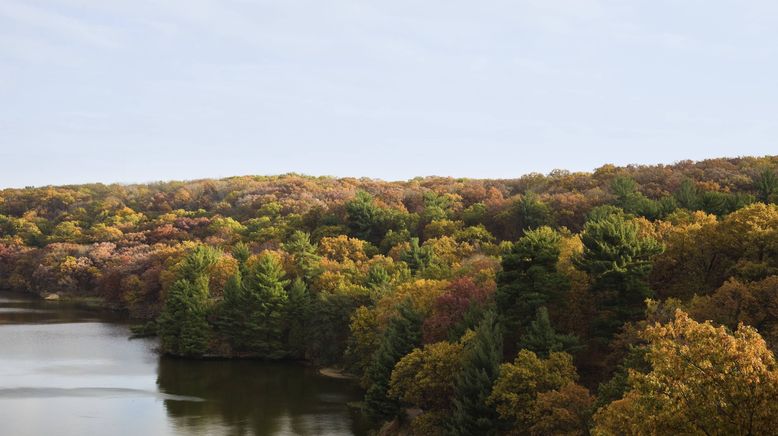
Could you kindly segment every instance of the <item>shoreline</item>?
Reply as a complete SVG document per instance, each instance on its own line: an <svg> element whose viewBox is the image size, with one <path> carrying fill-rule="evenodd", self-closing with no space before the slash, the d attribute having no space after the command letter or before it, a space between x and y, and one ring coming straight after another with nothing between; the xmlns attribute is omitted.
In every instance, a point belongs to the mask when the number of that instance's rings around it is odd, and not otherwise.
<svg viewBox="0 0 778 436"><path fill-rule="evenodd" d="M318 373L323 376L330 378L336 379L349 380L355 381L360 379L356 375L350 374L336 368L330 367L324 367L318 369Z"/></svg>

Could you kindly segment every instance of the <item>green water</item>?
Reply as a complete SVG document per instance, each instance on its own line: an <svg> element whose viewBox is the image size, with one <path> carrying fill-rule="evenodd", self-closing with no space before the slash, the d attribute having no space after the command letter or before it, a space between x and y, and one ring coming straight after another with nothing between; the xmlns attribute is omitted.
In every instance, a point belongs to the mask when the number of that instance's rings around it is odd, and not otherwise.
<svg viewBox="0 0 778 436"><path fill-rule="evenodd" d="M35 301L10 294L0 294L0 435L287 435L360 435L365 433L365 422L347 407L345 403L360 400L360 392L351 382L321 377L315 369L292 363L277 364L252 361L192 361L160 357L155 353L156 341L149 339L128 340L129 331L127 323L113 315L82 309L64 303Z"/></svg>

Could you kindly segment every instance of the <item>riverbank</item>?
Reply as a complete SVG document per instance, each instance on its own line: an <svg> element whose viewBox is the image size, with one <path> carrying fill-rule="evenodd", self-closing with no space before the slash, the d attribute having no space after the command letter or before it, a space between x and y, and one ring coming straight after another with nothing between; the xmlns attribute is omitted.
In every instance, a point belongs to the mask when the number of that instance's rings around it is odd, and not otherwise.
<svg viewBox="0 0 778 436"><path fill-rule="evenodd" d="M124 309L108 302L105 298L97 296L87 296L53 292L54 293L45 292L41 293L3 288L0 291L0 295L4 295L25 300L38 301L42 301L54 303L66 303L69 305L85 308L118 311L123 311Z"/></svg>

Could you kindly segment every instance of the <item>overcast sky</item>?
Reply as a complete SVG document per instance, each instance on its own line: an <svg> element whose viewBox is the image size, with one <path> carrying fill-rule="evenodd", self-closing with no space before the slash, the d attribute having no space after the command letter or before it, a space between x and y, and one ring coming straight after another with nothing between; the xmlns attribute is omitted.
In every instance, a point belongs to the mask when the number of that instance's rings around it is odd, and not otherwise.
<svg viewBox="0 0 778 436"><path fill-rule="evenodd" d="M510 177L555 169L591 170L605 163L671 163L678 160L726 156L778 154L778 1L611 1L601 0L465 1L137 0L0 0L0 187L87 182L131 182L294 172L316 175L365 176L394 180L423 175Z"/></svg>

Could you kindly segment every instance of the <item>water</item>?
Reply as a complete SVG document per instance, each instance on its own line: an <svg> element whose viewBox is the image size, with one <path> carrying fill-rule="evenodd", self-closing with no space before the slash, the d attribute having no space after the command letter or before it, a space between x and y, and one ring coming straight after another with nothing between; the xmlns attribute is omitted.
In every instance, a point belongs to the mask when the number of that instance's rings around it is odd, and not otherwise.
<svg viewBox="0 0 778 436"><path fill-rule="evenodd" d="M129 332L127 323L112 315L78 308L64 303L35 301L8 294L0 294L0 434L5 435L222 435L360 435L367 431L363 420L346 406L346 402L359 400L361 393L351 382L323 377L314 369L291 363L278 364L253 361L191 361L157 356L155 352L156 341L151 339L128 340Z"/></svg>

